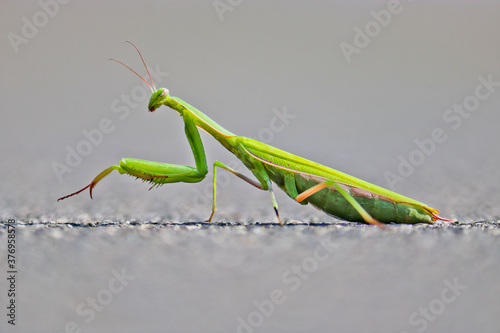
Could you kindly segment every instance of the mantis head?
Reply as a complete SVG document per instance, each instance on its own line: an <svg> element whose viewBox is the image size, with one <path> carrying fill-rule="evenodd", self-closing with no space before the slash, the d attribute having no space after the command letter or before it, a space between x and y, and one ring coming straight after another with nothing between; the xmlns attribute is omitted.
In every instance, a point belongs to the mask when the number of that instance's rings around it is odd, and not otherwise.
<svg viewBox="0 0 500 333"><path fill-rule="evenodd" d="M169 90L165 88L160 88L153 92L150 98L150 100L148 106L148 111L153 112L162 105L165 104L170 97L169 94Z"/></svg>
<svg viewBox="0 0 500 333"><path fill-rule="evenodd" d="M152 94L148 106L148 110L153 113L157 109L162 105L166 103L170 97L168 89L164 88L156 89L152 79L151 75L141 54L137 47L130 41L125 41L132 45L137 51L145 67L149 77L151 81L151 85L140 75L128 66L122 62L115 59L109 59L116 62L124 66L140 78L151 90Z"/></svg>

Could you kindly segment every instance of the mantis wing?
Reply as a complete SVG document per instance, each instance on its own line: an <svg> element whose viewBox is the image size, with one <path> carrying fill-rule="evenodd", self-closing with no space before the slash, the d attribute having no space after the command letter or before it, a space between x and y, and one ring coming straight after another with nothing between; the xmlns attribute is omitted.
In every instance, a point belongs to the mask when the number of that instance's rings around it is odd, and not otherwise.
<svg viewBox="0 0 500 333"><path fill-rule="evenodd" d="M438 211L422 203L338 171L278 149L249 138L242 138L241 147L251 157L263 163L270 178L290 196L298 201L307 200L314 206L333 216L346 220L352 221L369 222L363 212L368 212L369 216L384 222L415 223L430 223L437 219L443 219L438 216ZM360 204L363 208L356 207L356 203Z"/></svg>

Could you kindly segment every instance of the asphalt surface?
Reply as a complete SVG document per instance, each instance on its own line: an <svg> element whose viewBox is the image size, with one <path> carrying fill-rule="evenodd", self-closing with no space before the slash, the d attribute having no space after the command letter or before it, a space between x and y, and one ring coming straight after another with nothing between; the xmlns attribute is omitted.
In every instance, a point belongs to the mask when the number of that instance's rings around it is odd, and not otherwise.
<svg viewBox="0 0 500 333"><path fill-rule="evenodd" d="M500 229L498 223L483 222L455 224L441 223L431 226L392 225L386 230L360 224L340 223L301 223L296 221L284 226L274 223L216 223L116 220L85 222L56 222L35 220L16 221L17 261L17 315L15 329L2 320L2 331L36 332L136 332L140 331L155 332L403 332L499 332L500 288L499 282ZM6 226L0 228L2 249L1 267L5 267Z"/></svg>

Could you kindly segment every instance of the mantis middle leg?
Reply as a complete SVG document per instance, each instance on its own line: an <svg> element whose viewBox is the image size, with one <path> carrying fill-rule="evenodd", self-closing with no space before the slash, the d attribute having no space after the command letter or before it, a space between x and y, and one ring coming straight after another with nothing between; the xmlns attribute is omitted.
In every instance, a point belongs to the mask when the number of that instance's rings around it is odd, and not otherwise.
<svg viewBox="0 0 500 333"><path fill-rule="evenodd" d="M216 210L216 166L226 170L255 187L261 190L267 190L270 192L273 205L277 218L280 224L283 224L280 218L278 210L278 206L274 196L274 193L272 189L272 183L268 178L266 181L267 188L264 188L261 183L257 182L242 174L238 172L230 167L219 161L215 161L213 167L213 203L212 212L209 218L206 222L211 222Z"/></svg>

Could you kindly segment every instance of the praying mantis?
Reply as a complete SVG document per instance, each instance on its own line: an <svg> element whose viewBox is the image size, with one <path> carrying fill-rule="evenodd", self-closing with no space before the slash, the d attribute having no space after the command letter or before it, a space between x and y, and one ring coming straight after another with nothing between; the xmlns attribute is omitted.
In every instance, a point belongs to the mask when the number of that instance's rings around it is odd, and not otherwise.
<svg viewBox="0 0 500 333"><path fill-rule="evenodd" d="M216 211L216 184L217 168L224 169L255 187L269 192L277 220L282 224L273 190L273 182L291 198L304 205L308 203L330 215L340 219L355 222L363 222L379 226L392 222L397 223L432 223L437 220L452 221L438 216L439 211L420 202L330 168L263 143L256 140L236 135L227 130L199 110L179 98L170 95L167 88L156 89L150 73L138 48L132 43L127 41L137 50L151 81L151 85L142 77L123 62L113 59L130 70L149 86L152 92L148 106L148 111L153 112L164 105L178 112L184 121L185 133L194 156L195 167L128 158L121 159L118 165L114 165L106 169L96 176L90 184L78 191L57 199L59 201L80 193L88 188L92 199L92 191L97 183L113 171L132 176L152 184L151 188L166 184L179 182L194 183L202 181L209 172L204 148L197 128L201 128L237 157L250 171L256 177L256 181L240 173L220 161L213 162L213 192L212 213L206 222L211 222Z"/></svg>

